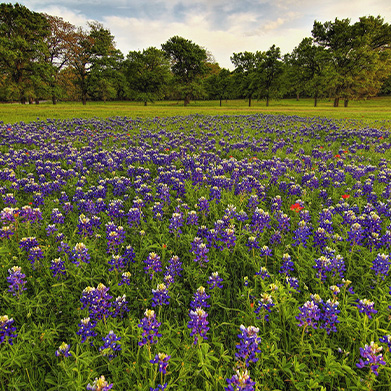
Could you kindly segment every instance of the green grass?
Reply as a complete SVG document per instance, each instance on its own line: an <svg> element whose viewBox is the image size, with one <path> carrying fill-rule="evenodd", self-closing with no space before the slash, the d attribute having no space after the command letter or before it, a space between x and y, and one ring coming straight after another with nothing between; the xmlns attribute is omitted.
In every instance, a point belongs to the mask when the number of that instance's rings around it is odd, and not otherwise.
<svg viewBox="0 0 391 391"><path fill-rule="evenodd" d="M55 106L48 102L41 103L37 105L22 105L17 103L0 105L0 120L7 125L21 121L30 122L38 119L55 118L61 119L98 117L103 118L115 116L142 117L149 117L158 116L162 117L193 114L218 115L240 115L257 113L280 114L306 116L318 116L339 119L353 119L365 121L391 121L391 97L382 97L364 101L351 101L348 108L342 107L334 108L332 100L320 100L317 107L313 107L313 99L302 99L298 101L294 99L287 99L271 101L269 108L265 106L265 101L253 100L252 107L248 107L248 100L233 100L223 101L221 108L218 101L193 101L185 108L182 101L162 101L144 106L142 102L89 102L84 106L79 102L66 102L60 103Z"/></svg>

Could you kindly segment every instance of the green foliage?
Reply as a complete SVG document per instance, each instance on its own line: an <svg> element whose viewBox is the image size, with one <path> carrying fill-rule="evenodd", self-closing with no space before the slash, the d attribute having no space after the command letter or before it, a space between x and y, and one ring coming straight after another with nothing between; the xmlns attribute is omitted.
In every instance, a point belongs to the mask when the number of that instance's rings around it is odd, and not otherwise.
<svg viewBox="0 0 391 391"><path fill-rule="evenodd" d="M200 81L200 77L206 74L208 69L206 65L207 55L206 50L198 45L189 40L175 35L162 45L162 49L169 60L171 65L171 70L184 96L184 104L187 105L190 101L191 96L197 91L196 84Z"/></svg>

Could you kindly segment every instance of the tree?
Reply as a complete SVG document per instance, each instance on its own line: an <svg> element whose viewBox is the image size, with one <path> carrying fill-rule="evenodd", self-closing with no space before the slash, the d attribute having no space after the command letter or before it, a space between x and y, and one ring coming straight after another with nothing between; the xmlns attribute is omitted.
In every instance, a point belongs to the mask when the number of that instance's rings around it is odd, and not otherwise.
<svg viewBox="0 0 391 391"><path fill-rule="evenodd" d="M317 104L318 98L325 93L326 83L326 71L329 63L329 59L327 53L323 47L314 44L313 39L309 37L303 39L297 47L295 47L291 54L286 55L285 59L287 66L288 79L293 87L297 96L302 93L304 93L314 98L314 105L316 108Z"/></svg>
<svg viewBox="0 0 391 391"><path fill-rule="evenodd" d="M390 56L389 52L391 40L391 27L379 17L375 18L371 16L362 18L352 26L349 19L340 20L336 18L334 22L328 22L322 23L315 21L312 32L315 42L327 51L331 60L331 65L328 72L328 82L330 94L334 95L334 106L338 107L340 98L344 99L346 107L349 99L372 95L380 89L382 80L389 74L390 64Z"/></svg>
<svg viewBox="0 0 391 391"><path fill-rule="evenodd" d="M83 105L86 104L88 94L92 95L96 94L99 99L106 99L113 86L113 81L108 79L116 77L120 78L120 62L122 58L121 52L115 49L114 39L109 30L104 28L99 22L89 23L89 32L79 27L74 33L71 41L71 50L70 65L75 69L76 81L79 86ZM100 80L105 77L107 82L103 83ZM104 96L101 95L104 90Z"/></svg>
<svg viewBox="0 0 391 391"><path fill-rule="evenodd" d="M19 99L23 104L27 99L31 100L36 94L36 90L38 86L42 87L40 76L45 67L44 59L47 52L47 47L44 41L51 31L48 22L41 14L31 11L23 5L17 4L14 5L10 4L0 3L0 70L3 77L2 82L2 88L6 89L9 99Z"/></svg>
<svg viewBox="0 0 391 391"><path fill-rule="evenodd" d="M65 21L60 17L44 14L50 26L50 34L45 39L48 48L46 62L51 64L48 83L53 104L57 104L57 99L61 92L58 83L59 74L63 68L69 65L71 56L72 41L75 36L76 27L70 23Z"/></svg>
<svg viewBox="0 0 391 391"><path fill-rule="evenodd" d="M232 78L231 73L228 69L222 68L217 74L213 74L208 77L206 81L207 85L208 94L210 99L219 99L220 103L220 106L222 106L222 99L228 99L231 95L231 91L230 91L232 83Z"/></svg>
<svg viewBox="0 0 391 391"><path fill-rule="evenodd" d="M190 98L200 92L200 77L207 73L207 68L206 64L207 58L207 53L205 49L189 40L175 35L162 45L162 49L169 60L171 64L171 70L174 76L175 80L178 84L184 98L184 104L185 106L190 102Z"/></svg>
<svg viewBox="0 0 391 391"><path fill-rule="evenodd" d="M163 98L171 75L170 70L170 65L163 51L154 47L150 47L142 51L131 51L124 62L123 69L129 89L129 93L130 97L136 100L143 101L145 106L150 102Z"/></svg>
<svg viewBox="0 0 391 391"><path fill-rule="evenodd" d="M261 98L265 98L266 102L266 106L269 106L269 102L270 98L275 97L282 95L282 75L284 71L284 64L281 58L280 48L279 48L274 45L272 45L269 50L264 53L262 57L261 66L257 68L257 73L259 73L260 87L258 96Z"/></svg>
<svg viewBox="0 0 391 391"><path fill-rule="evenodd" d="M233 72L234 82L237 87L238 93L243 97L248 98L249 106L251 108L251 100L259 91L259 74L263 60L264 62L264 54L258 51L255 53L245 51L247 52L234 53L230 58L235 67Z"/></svg>

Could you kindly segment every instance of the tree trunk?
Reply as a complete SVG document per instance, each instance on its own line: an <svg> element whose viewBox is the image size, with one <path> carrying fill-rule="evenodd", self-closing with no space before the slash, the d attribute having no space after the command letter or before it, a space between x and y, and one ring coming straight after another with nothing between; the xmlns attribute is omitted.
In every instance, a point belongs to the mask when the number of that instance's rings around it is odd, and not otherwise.
<svg viewBox="0 0 391 391"><path fill-rule="evenodd" d="M21 104L26 104L26 99L27 98L23 97L21 99Z"/></svg>
<svg viewBox="0 0 391 391"><path fill-rule="evenodd" d="M266 96L266 105L268 108L269 104L269 96Z"/></svg>
<svg viewBox="0 0 391 391"><path fill-rule="evenodd" d="M190 103L190 99L189 95L186 95L184 99L184 106L186 106Z"/></svg>
<svg viewBox="0 0 391 391"><path fill-rule="evenodd" d="M297 92L296 97L296 101L299 101L299 94Z"/></svg>
<svg viewBox="0 0 391 391"><path fill-rule="evenodd" d="M222 99L220 97L220 108L222 105Z"/></svg>
<svg viewBox="0 0 391 391"><path fill-rule="evenodd" d="M36 98L35 100L35 104L39 104L39 98Z"/></svg>
<svg viewBox="0 0 391 391"><path fill-rule="evenodd" d="M318 99L316 95L314 98L314 107L317 107L317 103Z"/></svg>
<svg viewBox="0 0 391 391"><path fill-rule="evenodd" d="M249 107L251 107L251 95L249 98Z"/></svg>
<svg viewBox="0 0 391 391"><path fill-rule="evenodd" d="M86 97L83 93L82 100L82 104L85 105L86 105Z"/></svg>
<svg viewBox="0 0 391 391"><path fill-rule="evenodd" d="M147 106L147 101L145 101L144 104L144 106Z"/></svg>
<svg viewBox="0 0 391 391"><path fill-rule="evenodd" d="M344 107L348 107L348 105L349 99L345 99L344 102Z"/></svg>
<svg viewBox="0 0 391 391"><path fill-rule="evenodd" d="M334 107L339 107L339 99L341 98L338 97L334 99Z"/></svg>
<svg viewBox="0 0 391 391"><path fill-rule="evenodd" d="M52 97L52 101L53 105L56 105L57 103L57 98L54 94Z"/></svg>
<svg viewBox="0 0 391 391"><path fill-rule="evenodd" d="M29 97L28 100L29 104L33 104L33 100L32 97Z"/></svg>

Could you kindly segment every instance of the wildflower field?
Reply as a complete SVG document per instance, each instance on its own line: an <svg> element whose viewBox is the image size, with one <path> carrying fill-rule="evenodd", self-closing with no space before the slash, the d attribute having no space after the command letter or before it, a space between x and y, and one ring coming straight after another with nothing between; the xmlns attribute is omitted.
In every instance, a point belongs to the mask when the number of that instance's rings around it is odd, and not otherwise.
<svg viewBox="0 0 391 391"><path fill-rule="evenodd" d="M391 241L391 135L387 121L373 128L357 121L255 114L223 116L192 115L171 117L50 120L0 125L0 258L0 390L8 390L282 390L389 390L391 382L390 251Z"/></svg>

